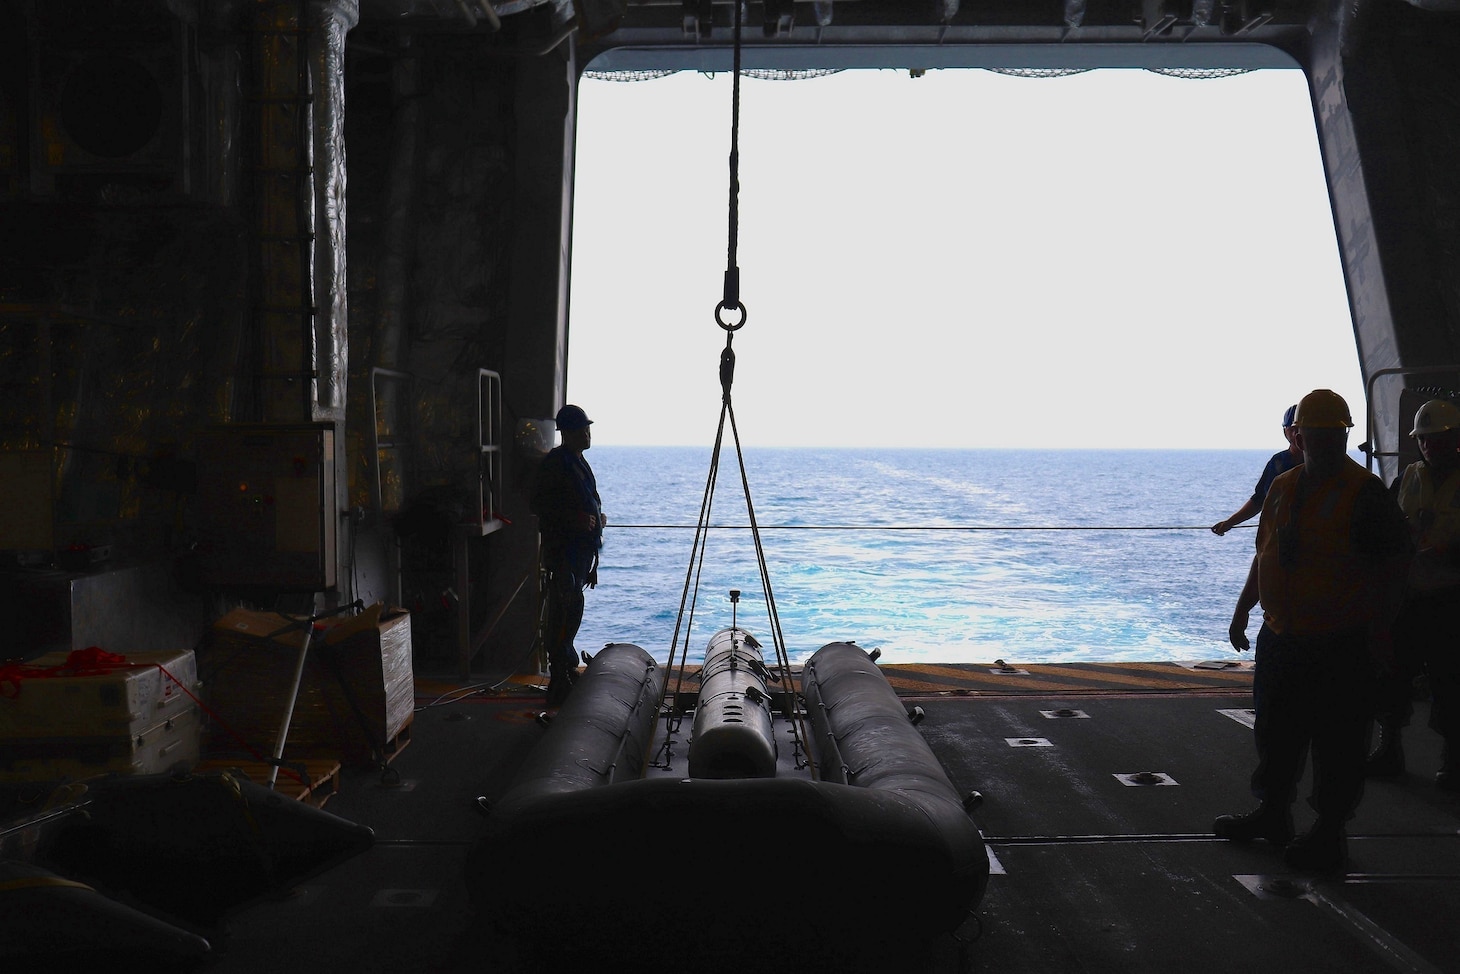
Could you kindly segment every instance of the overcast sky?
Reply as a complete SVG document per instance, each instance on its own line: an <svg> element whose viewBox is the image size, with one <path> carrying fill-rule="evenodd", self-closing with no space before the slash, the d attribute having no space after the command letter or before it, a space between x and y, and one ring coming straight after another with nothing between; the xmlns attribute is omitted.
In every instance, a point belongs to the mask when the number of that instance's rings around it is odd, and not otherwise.
<svg viewBox="0 0 1460 974"><path fill-rule="evenodd" d="M1139 70L1104 70L1057 78L1016 78L981 70L899 71L881 69L794 81L741 80L739 260L747 323L736 335L735 411L745 446L1281 448L1281 410L1315 387L1344 394L1360 425L1349 444L1363 440L1361 379L1306 85L1298 70L1265 70L1222 79L1186 80ZM719 413L718 357L726 339L712 318L726 264L731 78L685 73L636 84L584 79L580 91L567 393L593 416L596 444L712 444Z"/></svg>

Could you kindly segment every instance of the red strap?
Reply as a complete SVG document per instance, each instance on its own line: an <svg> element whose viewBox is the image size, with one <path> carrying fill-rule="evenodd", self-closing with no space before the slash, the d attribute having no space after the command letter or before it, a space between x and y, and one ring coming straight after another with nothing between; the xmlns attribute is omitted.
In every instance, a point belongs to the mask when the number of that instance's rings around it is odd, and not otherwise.
<svg viewBox="0 0 1460 974"><path fill-rule="evenodd" d="M154 665L128 663L124 656L107 652L95 646L84 649L71 651L63 663L47 667L19 664L10 664L0 669L0 685L8 684L14 688L13 692L5 690L0 686L0 695L11 697L18 696L22 679L46 679L82 676L104 675L118 669Z"/></svg>
<svg viewBox="0 0 1460 974"><path fill-rule="evenodd" d="M150 664L130 664L125 656L107 652L96 646L92 646L84 649L74 650L69 654L66 661L58 668L60 676L79 676L104 675L118 669L145 666Z"/></svg>

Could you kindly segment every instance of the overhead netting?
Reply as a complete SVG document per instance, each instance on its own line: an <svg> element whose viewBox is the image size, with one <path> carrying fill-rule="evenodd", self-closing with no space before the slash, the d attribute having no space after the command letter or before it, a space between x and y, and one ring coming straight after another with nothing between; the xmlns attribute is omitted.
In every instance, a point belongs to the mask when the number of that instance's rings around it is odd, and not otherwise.
<svg viewBox="0 0 1460 974"><path fill-rule="evenodd" d="M761 80L778 81L794 81L827 76L839 73L844 69L756 69L742 71L743 76ZM655 80L677 72L669 70L645 70L593 71L583 71L583 76L592 79L613 82L637 82ZM714 77L715 72L703 72L709 77Z"/></svg>
<svg viewBox="0 0 1460 974"><path fill-rule="evenodd" d="M638 82L654 80L668 76L677 72L670 70L650 70L592 71L583 71L582 76L591 79L612 82Z"/></svg>
<svg viewBox="0 0 1460 974"><path fill-rule="evenodd" d="M1206 80L1230 77L1250 72L1250 68L1224 67L1201 68L1195 67L1178 67L1174 68L1148 68L1152 73L1191 80ZM755 69L742 72L744 76L761 80L780 81L794 81L827 76L839 73L844 69ZM672 70L638 70L590 71L582 73L587 78L611 82L638 82L655 80L676 73ZM1052 78L1063 77L1089 72L1092 68L1027 68L994 67L985 69L1002 75L1029 78ZM705 72L707 76L713 77L715 72Z"/></svg>
<svg viewBox="0 0 1460 974"><path fill-rule="evenodd" d="M1154 73L1172 77L1195 80L1208 80L1229 77L1246 73L1252 69L1246 68L1220 67L1216 68L1199 68L1185 67L1183 68L1148 68Z"/></svg>
<svg viewBox="0 0 1460 974"><path fill-rule="evenodd" d="M1229 77L1246 73L1253 69L1234 67L1172 67L1168 68L1147 68L1152 72L1161 75L1192 80L1208 80ZM1088 68L1019 68L995 67L986 69L1007 76L1034 78L1048 78L1063 77L1083 73L1094 69Z"/></svg>
<svg viewBox="0 0 1460 974"><path fill-rule="evenodd" d="M1008 76L1030 78L1048 78L1063 77L1083 73L1093 69L1085 68L1022 68L992 67L986 69L992 72Z"/></svg>
<svg viewBox="0 0 1460 974"><path fill-rule="evenodd" d="M744 76L761 80L778 81L794 81L827 76L839 73L843 69L802 69L798 70L782 69L755 69L741 71Z"/></svg>

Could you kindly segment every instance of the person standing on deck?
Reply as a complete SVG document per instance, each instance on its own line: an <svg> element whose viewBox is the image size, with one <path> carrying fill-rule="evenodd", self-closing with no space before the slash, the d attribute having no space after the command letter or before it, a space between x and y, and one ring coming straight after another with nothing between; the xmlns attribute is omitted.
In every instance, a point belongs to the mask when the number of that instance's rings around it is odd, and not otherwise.
<svg viewBox="0 0 1460 974"><path fill-rule="evenodd" d="M576 679L578 659L574 643L585 610L584 588L596 587L599 551L606 522L593 471L582 454L591 447L591 421L581 407L565 404L555 416L562 443L545 456L538 471L531 506L539 521L547 604L545 640L550 674L546 705L561 706Z"/></svg>
<svg viewBox="0 0 1460 974"><path fill-rule="evenodd" d="M1414 676L1423 671L1428 675L1432 698L1429 726L1440 734L1444 742L1441 766L1434 780L1437 787L1447 791L1460 790L1460 407L1445 399L1433 399L1417 410L1411 434L1418 442L1423 459L1407 466L1398 485L1398 502L1407 519L1417 551L1410 567L1406 596L1395 629L1396 666L1382 689L1376 717L1380 737L1367 762L1367 774L1376 777L1395 777L1406 771L1400 733L1412 714L1411 688Z"/></svg>
<svg viewBox="0 0 1460 974"><path fill-rule="evenodd" d="M1302 448L1297 444L1294 417L1297 406L1288 406L1283 416L1282 425L1283 433L1289 444L1288 448L1273 455L1266 464L1252 494L1242 507L1228 518L1218 522L1211 527L1211 531L1218 536L1224 535L1234 527L1246 521L1260 512L1273 480L1279 475L1303 462Z"/></svg>
<svg viewBox="0 0 1460 974"><path fill-rule="evenodd" d="M1256 553L1229 626L1229 641L1239 651L1249 648L1246 632L1250 610L1260 602L1264 613L1256 650L1254 736L1259 760L1251 782L1261 804L1247 814L1221 815L1213 822L1216 837L1237 841L1260 839L1285 846L1284 858L1293 868L1323 870L1342 867L1346 860L1346 824L1361 800L1373 676L1388 667L1392 651L1391 627L1399 607L1410 544L1402 513L1385 485L1347 455L1347 434L1352 422L1346 402L1331 390L1319 389L1301 399L1294 420L1305 463L1277 477L1265 501L1257 530ZM1291 808L1311 744L1314 788L1309 800L1318 817L1306 834L1295 839Z"/></svg>

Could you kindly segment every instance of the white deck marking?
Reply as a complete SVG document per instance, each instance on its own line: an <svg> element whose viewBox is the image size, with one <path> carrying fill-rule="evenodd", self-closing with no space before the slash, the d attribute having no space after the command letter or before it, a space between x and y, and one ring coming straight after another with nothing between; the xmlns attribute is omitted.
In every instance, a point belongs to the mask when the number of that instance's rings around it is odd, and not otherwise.
<svg viewBox="0 0 1460 974"><path fill-rule="evenodd" d="M1113 775L1123 784L1130 787L1146 787L1177 786L1178 782L1165 773L1146 771L1133 773L1117 773Z"/></svg>

